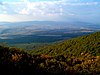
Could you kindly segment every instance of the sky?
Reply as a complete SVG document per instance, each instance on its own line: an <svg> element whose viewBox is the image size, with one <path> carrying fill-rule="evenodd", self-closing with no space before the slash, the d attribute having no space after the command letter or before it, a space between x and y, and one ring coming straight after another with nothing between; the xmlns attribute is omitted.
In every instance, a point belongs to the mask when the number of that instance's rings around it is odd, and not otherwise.
<svg viewBox="0 0 100 75"><path fill-rule="evenodd" d="M96 23L100 24L100 0L0 0L0 22L12 22L29 21L80 21L85 22Z"/></svg>

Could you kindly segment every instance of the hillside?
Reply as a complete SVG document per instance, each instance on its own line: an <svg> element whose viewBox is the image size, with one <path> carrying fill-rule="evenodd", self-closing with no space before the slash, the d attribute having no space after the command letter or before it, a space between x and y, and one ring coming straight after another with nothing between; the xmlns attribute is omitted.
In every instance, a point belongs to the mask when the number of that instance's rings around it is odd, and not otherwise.
<svg viewBox="0 0 100 75"><path fill-rule="evenodd" d="M78 57L86 54L87 53L93 55L93 56L100 55L100 32L98 32L88 35L83 36L75 38L70 40L64 41L60 43L56 44L52 46L45 47L41 49L34 51L33 52L33 53L40 54L46 54L51 56L64 55L73 56L77 56Z"/></svg>
<svg viewBox="0 0 100 75"><path fill-rule="evenodd" d="M21 49L19 49L7 47L0 46L0 74L5 75L99 75L100 73L100 32L97 32L90 35L88 35L76 38L66 41L59 43L56 45L49 46L35 51L30 51L33 53L30 53L26 52Z"/></svg>

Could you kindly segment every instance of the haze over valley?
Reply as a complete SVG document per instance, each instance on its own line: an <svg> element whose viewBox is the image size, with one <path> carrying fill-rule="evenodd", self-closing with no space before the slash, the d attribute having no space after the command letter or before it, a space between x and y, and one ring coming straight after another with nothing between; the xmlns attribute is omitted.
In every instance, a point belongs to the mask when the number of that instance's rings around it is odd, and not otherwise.
<svg viewBox="0 0 100 75"><path fill-rule="evenodd" d="M25 22L16 22L12 23L8 22L1 22L0 25L0 40L1 42L16 43L26 43L41 42L39 43L44 42L44 43L47 42L45 43L50 42L54 42L58 41L65 40L80 36L87 34L89 34L93 32L98 31L100 30L100 26L95 24L88 23L82 22L65 22L49 21L29 21ZM48 39L51 38L53 39ZM26 40L27 38L27 42ZM19 40L21 41L18 41Z"/></svg>

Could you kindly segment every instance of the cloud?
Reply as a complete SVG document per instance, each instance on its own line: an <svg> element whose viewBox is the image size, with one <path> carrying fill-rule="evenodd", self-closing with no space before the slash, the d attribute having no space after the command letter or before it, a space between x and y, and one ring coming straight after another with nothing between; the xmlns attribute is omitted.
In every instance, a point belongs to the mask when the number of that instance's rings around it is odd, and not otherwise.
<svg viewBox="0 0 100 75"><path fill-rule="evenodd" d="M11 20L12 16L4 14L0 14L0 21L5 21L3 20L7 21L11 21L12 19Z"/></svg>
<svg viewBox="0 0 100 75"><path fill-rule="evenodd" d="M65 5L74 6L92 6L90 5L94 6L92 5L98 5L100 3L96 2L86 2L80 3L82 2L78 3L68 3Z"/></svg>
<svg viewBox="0 0 100 75"><path fill-rule="evenodd" d="M1 3L0 1L0 5L3 5L2 1Z"/></svg>
<svg viewBox="0 0 100 75"><path fill-rule="evenodd" d="M27 2L23 3L23 7L24 5L27 7L24 7L18 11L16 12L19 14L21 14L26 15L24 14L29 15L29 14L32 15L37 15L35 14L40 15L38 14L43 15L45 14L46 15L51 14L55 14L53 15L60 13L58 14L62 13L63 10L61 6L60 8L60 4L55 1L56 2L48 2L44 1L46 2ZM21 3L21 5L22 5L22 4ZM20 6L20 5L19 4L19 6Z"/></svg>
<svg viewBox="0 0 100 75"><path fill-rule="evenodd" d="M49 1L51 0L39 1L34 2L27 0L22 0L19 2L1 2L0 5L3 5L1 6L0 7L0 13L1 13L0 17L4 17L2 18L5 19L7 21L12 21L10 20L15 21L15 20L17 21L24 20L22 21L31 20L60 20L62 19L63 21L63 17L65 19L70 17L74 17L79 15L83 15L84 13L82 12L86 11L86 7L85 9L82 8L89 6L91 6L93 10L94 7L92 6L96 6L100 4L99 2L86 0L87 1L81 0L53 0ZM64 17L65 15L66 17L66 18Z"/></svg>
<svg viewBox="0 0 100 75"><path fill-rule="evenodd" d="M71 6L69 7L78 6L91 6L100 4L97 2L80 2L80 0L65 0L51 1L45 1L41 2L43 1L37 2L31 2L28 0L23 0L20 2L4 2L6 9L5 7L4 11L8 11L6 12L13 14L11 13L16 14L31 15L37 15L35 14L39 15L40 13L40 15L47 14L53 14L54 12L54 16L56 14L62 15L67 12L64 10L68 8L65 7Z"/></svg>
<svg viewBox="0 0 100 75"><path fill-rule="evenodd" d="M36 20L40 21L44 20L51 21L58 21L56 20L61 21L62 19L60 15L59 17L56 13L55 15L53 14L48 14L44 16L45 15L38 15L40 16L36 15L30 15L32 16L27 15L15 14L11 15L13 14L0 14L0 21L14 22L25 21L38 21Z"/></svg>
<svg viewBox="0 0 100 75"><path fill-rule="evenodd" d="M27 15L30 13L26 10L28 9L23 8L20 12L19 10L19 14L23 14L24 16L24 14Z"/></svg>
<svg viewBox="0 0 100 75"><path fill-rule="evenodd" d="M76 16L76 14L72 13L67 14L71 16Z"/></svg>

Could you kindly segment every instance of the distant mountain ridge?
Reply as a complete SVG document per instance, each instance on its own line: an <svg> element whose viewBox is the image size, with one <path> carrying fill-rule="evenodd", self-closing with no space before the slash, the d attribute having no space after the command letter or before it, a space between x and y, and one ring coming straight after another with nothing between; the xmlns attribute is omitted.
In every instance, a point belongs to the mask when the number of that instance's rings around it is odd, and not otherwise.
<svg viewBox="0 0 100 75"><path fill-rule="evenodd" d="M4 34L8 35L6 34L10 35L13 34L11 35L25 34L26 33L27 34L31 34L35 32L47 30L60 29L69 28L69 25L66 25L66 22L60 22L46 21L30 21L26 22L16 22L12 23L6 22L0 23L0 25L2 29L1 31L0 29L0 31L3 35ZM19 34L16 34L17 33Z"/></svg>
<svg viewBox="0 0 100 75"><path fill-rule="evenodd" d="M44 31L58 29L85 29L96 30L100 30L100 25L94 24L83 22L63 22L49 21L27 21L25 22L0 22L0 35L18 35L22 34L20 35L29 34L34 34L35 32Z"/></svg>
<svg viewBox="0 0 100 75"><path fill-rule="evenodd" d="M38 38L39 39L41 40L37 42L42 42L40 41L45 42L43 41L48 42L48 39L50 42L60 41L59 40L69 39L74 37L81 36L87 34L91 34L89 33L95 32L100 30L100 25L93 24L84 22L65 22L49 21L28 21L24 22L0 22L0 42L15 42L19 40L21 41L17 42L18 43L31 43L35 41L35 43ZM24 38L28 40L28 41L25 42ZM52 38L50 41L50 39L47 38ZM52 41L52 39L53 39L55 40ZM36 38L36 40L34 39ZM46 38L47 40L45 40Z"/></svg>
<svg viewBox="0 0 100 75"><path fill-rule="evenodd" d="M8 26L12 26L13 28L14 26L28 26L28 25L47 25L48 23L49 25L63 25L63 24L68 26L74 26L75 27L76 26L76 27L82 27L83 26L87 27L91 25L92 26L96 27L96 26L99 26L98 24L88 23L87 22L65 22L66 21L62 22L62 21L24 21L24 22L0 22L0 25L8 25ZM75 26L74 25L75 25Z"/></svg>

